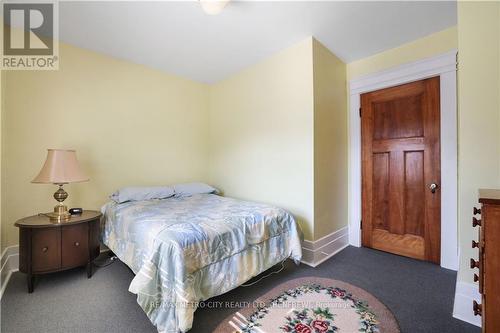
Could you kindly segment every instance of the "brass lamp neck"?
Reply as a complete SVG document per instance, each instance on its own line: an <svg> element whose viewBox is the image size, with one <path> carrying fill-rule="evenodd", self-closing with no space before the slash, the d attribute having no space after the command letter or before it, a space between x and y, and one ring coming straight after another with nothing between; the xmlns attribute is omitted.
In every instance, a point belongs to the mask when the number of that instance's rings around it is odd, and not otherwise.
<svg viewBox="0 0 500 333"><path fill-rule="evenodd" d="M63 189L63 184L57 184L59 187L59 189L54 193L53 197L61 204L68 197L68 193Z"/></svg>
<svg viewBox="0 0 500 333"><path fill-rule="evenodd" d="M63 206L63 201L68 197L68 193L63 189L63 184L55 184L59 186L58 190L54 193L53 197L58 201L58 206L57 204L54 208L54 212L52 213L47 214L47 215L50 219L59 223L64 221L68 221L69 220L71 215L68 213L67 208L64 204Z"/></svg>

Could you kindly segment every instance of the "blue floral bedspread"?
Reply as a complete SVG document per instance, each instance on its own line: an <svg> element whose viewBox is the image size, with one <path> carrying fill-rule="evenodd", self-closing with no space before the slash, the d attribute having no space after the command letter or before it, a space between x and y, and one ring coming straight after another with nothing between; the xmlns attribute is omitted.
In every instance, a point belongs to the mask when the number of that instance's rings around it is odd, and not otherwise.
<svg viewBox="0 0 500 333"><path fill-rule="evenodd" d="M192 326L193 316L199 302L233 289L288 257L299 263L301 256L301 246L302 234L293 217L283 209L263 204L238 200L211 194L200 194L187 197L121 203L108 202L102 209L105 217L103 241L136 275L129 288L130 292L137 294L137 301L160 332L187 332Z"/></svg>

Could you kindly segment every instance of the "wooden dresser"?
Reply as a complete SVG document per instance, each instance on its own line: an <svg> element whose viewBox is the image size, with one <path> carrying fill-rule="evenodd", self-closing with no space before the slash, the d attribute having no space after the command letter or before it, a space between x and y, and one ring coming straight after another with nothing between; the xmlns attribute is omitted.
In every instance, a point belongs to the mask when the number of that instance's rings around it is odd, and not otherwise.
<svg viewBox="0 0 500 333"><path fill-rule="evenodd" d="M93 261L100 253L99 231L101 212L88 210L79 215L72 215L69 221L56 223L43 214L28 217L18 220L15 225L20 228L19 237L20 256L19 263L19 270L27 274L28 292L33 292L35 275L61 271L80 266L87 266L87 276L91 278Z"/></svg>
<svg viewBox="0 0 500 333"><path fill-rule="evenodd" d="M473 308L474 314L482 316L482 322L483 332L492 333L496 333L500 332L500 190L479 190L479 198L480 208L474 207L473 213L474 215L472 225L479 228L479 234L478 241L472 241L472 247L479 249L479 261L471 259L471 268L478 268L478 274L474 274L474 281L479 282L479 290L482 296L482 301L473 301Z"/></svg>

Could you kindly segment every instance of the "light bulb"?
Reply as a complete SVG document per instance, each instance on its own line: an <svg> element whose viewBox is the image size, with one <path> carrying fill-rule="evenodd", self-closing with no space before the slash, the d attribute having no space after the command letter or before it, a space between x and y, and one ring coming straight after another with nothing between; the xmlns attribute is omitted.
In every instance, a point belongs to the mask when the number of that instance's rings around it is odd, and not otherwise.
<svg viewBox="0 0 500 333"><path fill-rule="evenodd" d="M202 8L206 14L211 15L216 15L220 13L228 3L231 0L199 0Z"/></svg>

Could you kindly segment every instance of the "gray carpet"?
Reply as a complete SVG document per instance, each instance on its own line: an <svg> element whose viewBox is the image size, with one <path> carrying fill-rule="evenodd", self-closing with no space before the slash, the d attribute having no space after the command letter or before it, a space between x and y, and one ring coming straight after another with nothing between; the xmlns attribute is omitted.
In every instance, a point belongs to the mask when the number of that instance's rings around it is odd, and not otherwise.
<svg viewBox="0 0 500 333"><path fill-rule="evenodd" d="M304 265L297 267L289 262L281 273L273 275L251 287L241 287L214 299L225 302L250 302L279 284L290 279L309 276L326 277L341 280L362 288L373 294L393 312L399 323L403 332L436 332L441 333L480 332L479 328L452 318L452 312L456 273L431 264L364 248L349 247L315 269ZM101 333L128 332L157 332L135 301L135 295L126 292L133 275L125 265L118 261L109 266L99 269L91 279L86 279L85 269L77 269L62 273L48 275L38 278L34 294L27 294L25 276L20 273L13 274L1 302L1 332L9 333L36 332L97 332ZM212 331L218 324L236 310L229 308L197 309L193 328L189 333L207 333Z"/></svg>

